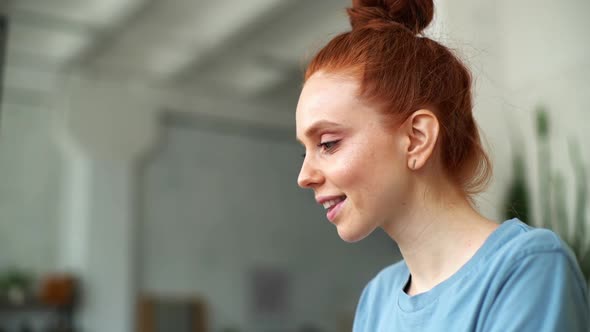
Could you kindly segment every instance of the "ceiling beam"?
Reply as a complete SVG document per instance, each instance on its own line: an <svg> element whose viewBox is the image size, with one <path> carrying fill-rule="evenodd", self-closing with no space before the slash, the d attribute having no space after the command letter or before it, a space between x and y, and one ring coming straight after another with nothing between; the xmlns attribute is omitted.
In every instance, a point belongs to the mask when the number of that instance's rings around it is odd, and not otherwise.
<svg viewBox="0 0 590 332"><path fill-rule="evenodd" d="M84 68L89 66L95 58L99 57L103 53L107 51L114 42L128 26L133 24L138 21L155 6L159 2L156 0L143 0L126 15L125 17L114 24L104 28L94 35L91 44L65 64L67 66L73 68Z"/></svg>
<svg viewBox="0 0 590 332"><path fill-rule="evenodd" d="M69 32L74 31L80 31L92 33L96 33L100 31L99 26L93 26L89 23L67 19L63 17L59 17L53 14L12 6L9 14L11 22L28 26L45 29L58 30L64 30Z"/></svg>
<svg viewBox="0 0 590 332"><path fill-rule="evenodd" d="M294 11L298 7L305 6L318 1L304 0L286 0L264 9L257 15L251 17L250 22L241 29L236 29L234 33L216 43L216 45L205 50L201 49L195 50L195 55L192 61L179 68L168 77L168 81L175 82L181 82L186 79L191 73L198 72L200 69L209 67L212 63L216 63L221 58L228 54L235 54L236 49L242 50L249 49L248 45L260 35L265 33L270 28L279 24L282 18Z"/></svg>
<svg viewBox="0 0 590 332"><path fill-rule="evenodd" d="M348 25L344 11L346 5L340 0L298 0L294 1L284 1L266 10L252 20L251 24L247 25L213 47L206 50L199 50L199 54L187 65L180 68L169 77L167 81L181 84L191 79L197 73L202 73L216 70L217 66L226 62L250 57L255 60L263 61L265 66L275 66L279 70L291 71L295 68L303 68L303 60L305 56L305 49L313 46L313 42L318 40L335 31L340 31ZM285 54L290 51L272 52L277 49L292 49L290 52L295 54L288 57L275 57L273 53ZM341 17L333 14L342 14Z"/></svg>

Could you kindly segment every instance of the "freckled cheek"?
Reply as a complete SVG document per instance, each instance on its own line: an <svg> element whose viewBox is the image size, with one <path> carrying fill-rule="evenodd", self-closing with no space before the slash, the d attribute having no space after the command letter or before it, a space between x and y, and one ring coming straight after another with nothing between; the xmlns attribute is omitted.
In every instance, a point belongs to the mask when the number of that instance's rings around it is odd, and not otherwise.
<svg viewBox="0 0 590 332"><path fill-rule="evenodd" d="M350 206L355 213L365 214L369 211L373 210L372 204L376 201L376 196L379 191L379 180L365 159L361 158L349 158L340 162L338 167L334 169L332 174L333 184L340 190L348 196Z"/></svg>
<svg viewBox="0 0 590 332"><path fill-rule="evenodd" d="M355 191L364 190L367 185L371 182L372 163L373 163L371 156L360 149L351 149L346 153L342 153L338 161L334 164L331 172L334 181L342 190L349 191Z"/></svg>

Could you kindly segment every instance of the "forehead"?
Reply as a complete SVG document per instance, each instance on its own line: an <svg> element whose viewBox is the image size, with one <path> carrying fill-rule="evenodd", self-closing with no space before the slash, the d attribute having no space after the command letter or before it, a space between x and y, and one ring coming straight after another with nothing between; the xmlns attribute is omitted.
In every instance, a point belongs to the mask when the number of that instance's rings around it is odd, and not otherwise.
<svg viewBox="0 0 590 332"><path fill-rule="evenodd" d="M302 90L297 107L296 114L297 137L304 136L305 131L319 121L326 121L337 122L343 124L353 123L361 113L359 108L364 106L358 96L359 85L357 81L350 77L319 72L311 76L305 84Z"/></svg>

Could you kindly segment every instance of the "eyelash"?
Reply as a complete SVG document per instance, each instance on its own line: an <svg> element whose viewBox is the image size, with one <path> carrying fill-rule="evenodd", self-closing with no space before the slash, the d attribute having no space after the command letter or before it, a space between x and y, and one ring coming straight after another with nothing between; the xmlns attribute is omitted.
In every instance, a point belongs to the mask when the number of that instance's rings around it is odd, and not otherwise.
<svg viewBox="0 0 590 332"><path fill-rule="evenodd" d="M331 153L336 147L336 145L341 141L339 140L335 140L333 141L329 141L320 143L316 146L323 149L323 152ZM306 153L304 153L300 156L303 158L307 157L306 156Z"/></svg>
<svg viewBox="0 0 590 332"><path fill-rule="evenodd" d="M321 142L323 143L318 144L318 147L322 148L324 152L328 152L328 153L332 152L340 141L338 140L334 140L336 141Z"/></svg>

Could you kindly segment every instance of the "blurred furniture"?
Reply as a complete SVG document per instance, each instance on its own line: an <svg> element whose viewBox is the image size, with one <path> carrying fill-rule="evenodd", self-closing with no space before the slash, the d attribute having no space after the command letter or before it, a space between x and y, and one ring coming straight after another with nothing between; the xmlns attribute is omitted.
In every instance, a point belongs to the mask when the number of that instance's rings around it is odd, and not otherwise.
<svg viewBox="0 0 590 332"><path fill-rule="evenodd" d="M167 332L171 331L178 332L208 332L207 310L205 302L201 299L196 297L181 297L146 295L141 295L138 301L137 320L137 332Z"/></svg>
<svg viewBox="0 0 590 332"><path fill-rule="evenodd" d="M40 283L38 292L34 292L24 291L23 295L17 297L5 296L8 294L1 294L0 299L0 331L26 331L69 332L77 331L74 327L74 314L78 303L79 287L79 282L75 277L65 274L53 274L42 277ZM14 326L21 326L17 328Z"/></svg>
<svg viewBox="0 0 590 332"><path fill-rule="evenodd" d="M0 331L19 331L14 326L36 326L36 328L28 328L32 331L41 331L71 332L76 331L73 327L72 322L74 315L74 307L70 306L54 306L35 299L30 299L23 303L18 305L8 302L0 301Z"/></svg>

